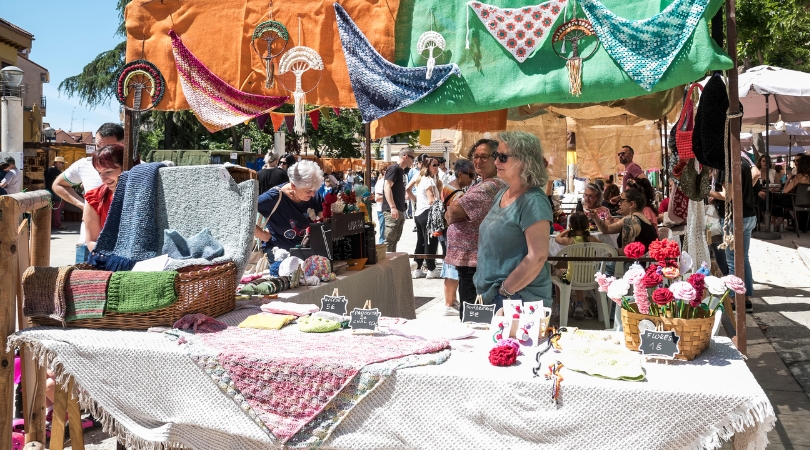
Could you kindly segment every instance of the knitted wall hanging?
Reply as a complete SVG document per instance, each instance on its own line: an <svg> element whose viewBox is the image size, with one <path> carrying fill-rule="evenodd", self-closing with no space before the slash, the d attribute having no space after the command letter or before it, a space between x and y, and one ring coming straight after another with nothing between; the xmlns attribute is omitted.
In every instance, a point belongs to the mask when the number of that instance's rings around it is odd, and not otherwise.
<svg viewBox="0 0 810 450"><path fill-rule="evenodd" d="M139 129L140 112L152 109L161 101L165 91L165 79L155 65L144 59L139 59L126 64L118 74L116 93L117 98L123 107L135 112L133 128ZM138 133L133 133L134 143L134 148L138 148Z"/></svg>
<svg viewBox="0 0 810 450"><path fill-rule="evenodd" d="M415 103L432 92L444 83L452 73L460 76L460 70L456 64L435 65L432 71L437 77L427 77L427 67L402 67L388 61L378 53L352 20L348 14L339 4L335 3L338 28L353 91L364 123L368 123Z"/></svg>
<svg viewBox="0 0 810 450"><path fill-rule="evenodd" d="M186 48L180 37L171 29L169 33L172 40L172 48L183 92L191 108L200 122L212 133L239 124L275 109L286 101L288 97L263 96L246 93L232 87L213 73Z"/></svg>
<svg viewBox="0 0 810 450"><path fill-rule="evenodd" d="M653 89L692 34L703 14L709 0L676 0L659 14L643 20L630 20L619 17L610 11L598 0L581 0L582 7L607 52L625 71L635 81L648 92Z"/></svg>
<svg viewBox="0 0 810 450"><path fill-rule="evenodd" d="M495 39L521 63L534 53L536 48L541 46L551 27L555 23L567 0L552 0L541 4L520 8L501 8L476 1L471 1L466 4L472 9ZM469 21L469 9L467 9L467 18L466 49L470 48L469 36L470 32Z"/></svg>
<svg viewBox="0 0 810 450"><path fill-rule="evenodd" d="M289 33L285 26L279 22L270 20L259 23L254 31L251 42L251 46L258 56L264 61L266 74L265 85L266 88L271 88L275 85L273 59L281 54L287 46L289 39ZM258 40L263 40L266 44L266 51L263 53L259 50L256 44ZM276 44L277 40L284 43L278 48L280 44ZM278 50L273 50L274 44Z"/></svg>
<svg viewBox="0 0 810 450"><path fill-rule="evenodd" d="M441 55L446 47L446 42L443 36L439 33L433 30L434 19L433 16L433 12L431 9L431 30L422 34L418 40L417 45L417 50L421 56L427 58L427 66L426 79L430 79L435 65L436 58ZM426 49L428 52L428 56L423 56ZM438 53L434 55L434 53L438 48Z"/></svg>
<svg viewBox="0 0 810 450"><path fill-rule="evenodd" d="M294 47L284 54L279 63L279 74L292 73L295 77L295 90L291 89L284 84L282 79L281 84L289 91L293 92L294 102L294 132L301 134L306 133L306 114L304 100L304 95L316 88L321 78L308 90L304 91L302 87L302 77L305 72L312 70L323 71L324 67L322 58L314 49L300 45L301 43L301 21L299 16L299 33L298 46Z"/></svg>
<svg viewBox="0 0 810 450"><path fill-rule="evenodd" d="M577 8L575 0L573 3L573 15L572 20L565 22L556 29L552 37L552 47L557 55L566 60L566 67L568 71L570 93L578 98L581 94L582 80L582 61L590 58L596 51L599 47L598 40L591 24L586 20L577 18L576 15ZM592 39L597 41L588 54L583 57L580 54L580 49L581 41ZM570 47L570 52L566 50Z"/></svg>

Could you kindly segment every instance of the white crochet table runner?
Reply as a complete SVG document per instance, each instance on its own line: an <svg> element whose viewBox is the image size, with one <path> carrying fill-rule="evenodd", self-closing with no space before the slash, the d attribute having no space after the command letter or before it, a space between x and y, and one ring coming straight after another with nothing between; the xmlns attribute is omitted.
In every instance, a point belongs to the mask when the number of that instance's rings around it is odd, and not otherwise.
<svg viewBox="0 0 810 450"><path fill-rule="evenodd" d="M551 402L551 381L532 377L534 349L519 358L520 364L506 368L492 367L486 359L492 340L485 336L473 340L453 342L466 350L454 350L449 360L441 365L402 369L381 383L344 417L322 448L347 449L412 449L575 448L714 449L733 435L736 448L758 449L766 446L766 433L774 426L775 414L766 396L727 337L715 337L709 349L695 361L645 365L647 381L627 382L592 377L563 368L561 404ZM158 333L41 328L27 330L10 338L13 345L29 344L36 354L57 365L57 373L71 375L83 391L82 404L94 404L103 422L115 424L133 447L153 449L180 446L195 448L274 448L279 447L204 374L179 347ZM243 310L230 313L227 322L236 322L253 311ZM555 359L551 352L543 356L544 369Z"/></svg>

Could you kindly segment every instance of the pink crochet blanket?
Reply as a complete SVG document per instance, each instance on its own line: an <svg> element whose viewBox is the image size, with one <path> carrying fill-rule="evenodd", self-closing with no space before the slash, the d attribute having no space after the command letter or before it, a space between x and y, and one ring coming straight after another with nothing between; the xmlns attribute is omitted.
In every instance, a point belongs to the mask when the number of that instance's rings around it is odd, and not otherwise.
<svg viewBox="0 0 810 450"><path fill-rule="evenodd" d="M447 341L410 340L394 336L367 336L345 333L311 334L229 327L221 332L197 335L208 351L213 352L222 368L226 370L238 391L268 430L283 443L289 439L328 405L365 365L416 354L432 353L449 347Z"/></svg>

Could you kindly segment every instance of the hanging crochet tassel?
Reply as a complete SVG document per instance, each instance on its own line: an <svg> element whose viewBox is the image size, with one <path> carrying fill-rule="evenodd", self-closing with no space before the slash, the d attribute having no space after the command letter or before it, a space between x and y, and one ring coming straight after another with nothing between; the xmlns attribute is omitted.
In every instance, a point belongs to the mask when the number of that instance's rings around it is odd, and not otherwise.
<svg viewBox="0 0 810 450"><path fill-rule="evenodd" d="M568 71L570 90L571 94L577 97L581 96L582 80L581 74L582 64L582 59L578 57L575 57L567 60L566 65Z"/></svg>
<svg viewBox="0 0 810 450"><path fill-rule="evenodd" d="M272 63L272 59L268 58L265 59L266 77L265 86L268 90L274 86L274 66Z"/></svg>
<svg viewBox="0 0 810 450"><path fill-rule="evenodd" d="M432 75L433 69L435 66L435 59L432 55L432 49L431 51L431 57L427 60L427 64L426 79L430 79Z"/></svg>
<svg viewBox="0 0 810 450"><path fill-rule="evenodd" d="M294 131L299 134L303 134L306 130L305 126L306 122L306 115L304 101L304 92L299 91L295 91L293 95L294 97L294 112L295 116L294 121Z"/></svg>

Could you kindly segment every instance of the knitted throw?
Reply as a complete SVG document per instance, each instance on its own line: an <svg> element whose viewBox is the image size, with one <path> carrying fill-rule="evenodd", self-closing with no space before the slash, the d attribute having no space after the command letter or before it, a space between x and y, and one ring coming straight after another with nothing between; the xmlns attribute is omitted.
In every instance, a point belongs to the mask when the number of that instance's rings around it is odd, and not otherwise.
<svg viewBox="0 0 810 450"><path fill-rule="evenodd" d="M107 219L96 246L88 261L99 269L111 271L131 270L136 262L152 258L160 253L159 233L156 220L156 208L158 170L165 165L161 162L139 164L130 170L124 180L120 178L108 214ZM114 247L109 246L115 237Z"/></svg>
<svg viewBox="0 0 810 450"><path fill-rule="evenodd" d="M502 8L475 1L471 1L466 4L472 9L492 36L521 63L534 53L535 49L541 46L549 34L549 30L556 21L566 4L566 0L553 0L536 5L519 8ZM469 36L469 9L467 9L467 20L466 49L470 49Z"/></svg>
<svg viewBox="0 0 810 450"><path fill-rule="evenodd" d="M66 307L65 321L72 321L82 319L99 318L103 317L107 300L107 289L112 272L93 270L73 270L70 274L68 282L65 287Z"/></svg>
<svg viewBox="0 0 810 450"><path fill-rule="evenodd" d="M182 89L187 101L198 119L206 128L211 133L242 123L273 110L287 101L287 96L278 97L249 94L232 87L213 73L185 47L179 36L172 30L168 32L172 40L172 47Z"/></svg>
<svg viewBox="0 0 810 450"><path fill-rule="evenodd" d="M32 267L27 268L22 277L23 299L23 315L30 317L48 317L58 320L64 324L66 308L65 285L74 266L52 267Z"/></svg>
<svg viewBox="0 0 810 450"><path fill-rule="evenodd" d="M134 313L149 312L169 306L175 303L177 299L175 288L175 279L178 274L172 271L156 272L128 272L113 272L109 282L107 306L107 311L123 313Z"/></svg>
<svg viewBox="0 0 810 450"><path fill-rule="evenodd" d="M346 333L320 334L288 333L277 331L230 327L221 332L196 336L194 341L203 344L202 348L191 345L189 349L192 358L209 372L214 380L226 375L230 382L218 384L235 399L253 417L283 444L324 409L330 401L337 397L365 365L410 355L436 352L449 346L447 341L415 341L392 336L363 336ZM210 371L213 359L225 373L218 370Z"/></svg>
<svg viewBox="0 0 810 450"><path fill-rule="evenodd" d="M702 16L709 0L676 0L659 14L643 20L628 20L617 16L606 8L599 0L581 0L581 5L606 51L627 73L635 81L644 89L650 91L658 82L691 35Z"/></svg>
<svg viewBox="0 0 810 450"><path fill-rule="evenodd" d="M388 61L378 53L352 20L348 14L339 4L335 3L338 28L353 91L362 115L363 123L368 123L415 103L432 92L440 86L453 74L460 76L460 70L456 64L436 65L433 69L431 79L426 78L428 67L402 67Z"/></svg>

